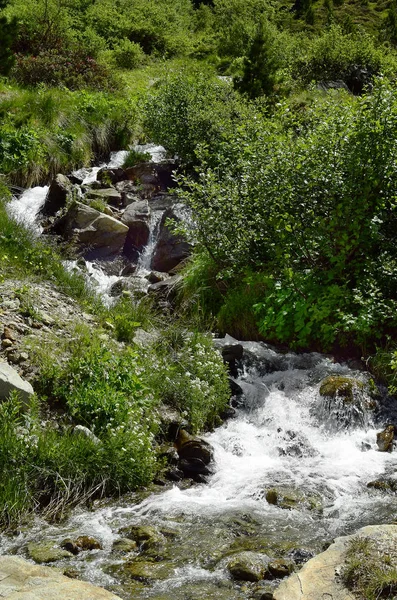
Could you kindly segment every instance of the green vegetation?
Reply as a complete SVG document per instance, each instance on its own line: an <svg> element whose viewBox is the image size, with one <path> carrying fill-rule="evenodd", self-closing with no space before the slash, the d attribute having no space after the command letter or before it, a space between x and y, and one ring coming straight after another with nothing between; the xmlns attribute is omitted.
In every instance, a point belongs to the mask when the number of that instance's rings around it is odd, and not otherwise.
<svg viewBox="0 0 397 600"><path fill-rule="evenodd" d="M346 565L342 574L343 580L346 586L353 591L355 596L361 600L376 600L382 598L392 598L397 592L397 570L395 566L395 556L385 553L381 546L381 542L377 542L368 538L362 538L358 537L350 542L346 558Z"/></svg>
<svg viewBox="0 0 397 600"><path fill-rule="evenodd" d="M112 2L108 0L11 0L0 4L0 197L0 279L20 278L21 311L35 319L35 304L23 282L50 281L96 315L98 331L95 335L77 329L73 339L36 353L38 401L30 413L22 413L15 397L1 406L0 435L2 469L15 475L0 484L1 523L6 524L39 507L59 515L69 503L102 494L119 493L150 482L156 470L155 440L161 429L159 413L162 403L169 403L189 420L193 432L215 425L228 396L225 370L203 330L209 328L241 338L264 339L299 349L352 352L369 357L374 370L395 390L397 313L396 298L397 96L395 84L397 70L395 1L288 0L141 0ZM139 140L160 143L180 160L179 197L192 211L193 221L185 225L185 234L195 242L195 253L187 266L176 313L164 321L145 299L133 305L125 298L109 309L102 306L78 275L65 272L58 249L39 240L7 217L7 186L47 183L53 176L106 158L111 150L130 148ZM153 336L146 349L138 351L133 338L140 327ZM76 423L89 427L100 442L72 434ZM57 426L51 419L42 425L41 416L49 406L61 410ZM130 150L124 166L147 160L147 156ZM103 210L104 203L94 199L93 205Z"/></svg>

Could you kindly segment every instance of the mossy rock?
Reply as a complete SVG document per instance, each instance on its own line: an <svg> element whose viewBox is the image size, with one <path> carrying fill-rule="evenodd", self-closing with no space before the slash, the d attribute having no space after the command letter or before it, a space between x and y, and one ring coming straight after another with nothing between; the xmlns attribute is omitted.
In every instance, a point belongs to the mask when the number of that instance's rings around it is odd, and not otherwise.
<svg viewBox="0 0 397 600"><path fill-rule="evenodd" d="M270 562L268 566L268 570L273 577L279 579L283 578L289 575L294 569L294 563L290 560L277 559Z"/></svg>
<svg viewBox="0 0 397 600"><path fill-rule="evenodd" d="M175 564L171 563L141 561L137 560L138 561L127 562L124 566L124 573L133 579L146 583L150 583L156 581L169 579L174 572L175 568Z"/></svg>
<svg viewBox="0 0 397 600"><path fill-rule="evenodd" d="M321 396L331 397L332 398L339 397L344 398L346 402L354 402L354 392L357 390L361 390L364 388L364 384L360 381L354 378L342 376L329 376L322 381L319 392Z"/></svg>
<svg viewBox="0 0 397 600"><path fill-rule="evenodd" d="M119 538L121 539L115 541L113 544L112 551L115 552L124 553L128 553L134 551L136 551L138 548L136 541L126 538Z"/></svg>
<svg viewBox="0 0 397 600"><path fill-rule="evenodd" d="M268 571L268 567L270 559L267 555L248 551L244 551L235 555L227 562L227 568L234 579L240 581L257 582L264 578Z"/></svg>
<svg viewBox="0 0 397 600"><path fill-rule="evenodd" d="M265 492L265 498L268 503L284 509L292 509L298 506L311 510L321 512L322 510L322 500L320 495L313 494L292 488L279 489L271 488Z"/></svg>
<svg viewBox="0 0 397 600"><path fill-rule="evenodd" d="M78 546L82 551L101 550L103 549L102 545L99 541L92 537L88 536L79 536L75 541L76 546Z"/></svg>
<svg viewBox="0 0 397 600"><path fill-rule="evenodd" d="M70 552L57 546L54 542L50 541L48 542L30 543L27 548L29 557L37 563L40 564L45 564L58 561L67 558L74 556Z"/></svg>
<svg viewBox="0 0 397 600"><path fill-rule="evenodd" d="M141 550L146 550L150 549L157 548L163 544L165 540L164 536L155 528L151 526L141 525L137 526L132 526L121 529L120 532L123 536L136 542L139 546Z"/></svg>

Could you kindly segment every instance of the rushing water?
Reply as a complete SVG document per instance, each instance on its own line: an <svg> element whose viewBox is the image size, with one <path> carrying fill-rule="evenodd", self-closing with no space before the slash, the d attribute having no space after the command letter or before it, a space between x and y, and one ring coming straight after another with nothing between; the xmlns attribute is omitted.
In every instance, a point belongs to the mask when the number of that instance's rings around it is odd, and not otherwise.
<svg viewBox="0 0 397 600"><path fill-rule="evenodd" d="M0 552L26 555L29 542L49 541L59 544L66 538L90 535L101 541L103 549L79 554L55 563L59 567L75 571L79 577L109 588L125 599L188 600L252 598L253 584L236 585L231 579L226 568L228 556L240 550L260 551L275 557L311 556L337 535L349 533L364 525L389 522L397 517L397 496L367 488L367 483L384 476L397 478L396 454L378 452L376 444L376 434L386 422L376 422L371 400L364 391L356 403L326 402L319 395L320 382L329 374L348 375L367 384L368 374L354 371L319 354L283 354L262 343L244 342L244 355L236 381L245 393L237 402L236 416L204 438L214 447L215 459L214 471L207 484L168 484L143 497L135 495L88 510L78 509L66 522L54 525L38 519L32 526L15 536L0 536ZM113 545L127 534L122 530L133 525L150 525L162 532L160 545L153 549L122 554ZM49 188L32 188L8 205L11 215L33 225ZM148 272L163 210L152 211L149 243L139 259L137 274L143 277ZM86 261L84 269L90 281L95 281L98 292L108 301L110 288L119 276L105 275L97 264ZM135 580L128 574L128 561L150 561L154 575L145 582ZM148 146L137 149L151 152L153 160L162 160L164 148ZM116 167L122 164L126 152L113 154L108 166ZM94 181L99 167L84 171L85 182ZM280 500L277 505L267 502L268 491L274 491ZM225 338L216 342L219 347L234 340ZM68 262L68 268L76 268L76 262Z"/></svg>
<svg viewBox="0 0 397 600"><path fill-rule="evenodd" d="M23 553L29 541L50 539L58 543L66 537L91 534L102 542L104 549L90 553L89 559L81 555L62 561L57 565L76 569L82 577L111 589L124 598L174 600L210 598L249 598L252 588L233 584L225 567L228 555L241 549L258 551L277 556L285 556L298 550L307 554L320 551L333 537L351 532L364 525L391 521L397 514L397 497L367 488L367 483L386 474L396 476L396 454L376 451L376 432L382 427L373 423L373 411L366 408L368 397L364 392L356 411L361 414L352 427L346 427L342 407L329 407L319 395L319 383L328 374L349 375L366 382L369 377L318 354L279 354L264 344L244 342L245 357L236 380L245 392L237 415L205 438L215 449L215 471L208 483L187 487L171 484L142 500L132 496L91 511L78 511L67 522L57 526L38 521L34 527L12 539L3 538L2 550ZM122 528L137 524L156 526L165 533L164 544L155 554L155 565L164 564L165 573L147 585L131 580L124 569L125 557L112 551L113 543L123 536ZM276 506L267 502L266 493L273 488L288 504ZM138 560L153 560L153 554L143 552ZM136 558L136 552L126 558Z"/></svg>

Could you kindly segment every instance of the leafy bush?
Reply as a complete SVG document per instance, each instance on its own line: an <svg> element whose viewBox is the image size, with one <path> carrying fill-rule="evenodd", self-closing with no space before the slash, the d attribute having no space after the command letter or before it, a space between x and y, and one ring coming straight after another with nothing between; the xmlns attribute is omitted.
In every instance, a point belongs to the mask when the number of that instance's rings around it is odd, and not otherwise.
<svg viewBox="0 0 397 600"><path fill-rule="evenodd" d="M145 55L140 45L127 39L124 39L120 41L119 45L115 47L113 51L113 55L116 65L121 68L128 69L133 69L142 65L145 59Z"/></svg>
<svg viewBox="0 0 397 600"><path fill-rule="evenodd" d="M154 141L161 144L172 154L176 154L186 162L196 162L196 151L199 145L210 147L212 152L216 152L216 145L221 144L225 133L237 125L245 109L238 96L229 83L215 79L201 73L190 75L181 73L171 76L161 83L156 90L149 94L145 107L144 124L149 136Z"/></svg>
<svg viewBox="0 0 397 600"><path fill-rule="evenodd" d="M373 78L381 73L385 75L395 72L396 65L393 56L387 49L375 45L375 41L369 35L362 31L345 34L339 26L333 24L327 31L307 43L307 50L302 54L298 55L292 63L292 76L301 80L306 84L312 81L328 81L343 80L354 93L361 93L364 86L372 82Z"/></svg>
<svg viewBox="0 0 397 600"><path fill-rule="evenodd" d="M218 268L218 277L236 280L247 268L264 276L264 299L256 303L261 334L304 348L313 341L325 350L337 344L358 343L362 348L396 329L395 218L394 195L397 189L396 153L397 121L397 99L393 87L385 81L378 83L372 94L355 101L346 95L325 98L300 118L292 119L287 105L270 121L254 111L217 149L217 154L211 156L212 167L208 167L208 149L203 149L197 154L201 162L196 178L184 179L181 195L196 217L189 234L204 246Z"/></svg>

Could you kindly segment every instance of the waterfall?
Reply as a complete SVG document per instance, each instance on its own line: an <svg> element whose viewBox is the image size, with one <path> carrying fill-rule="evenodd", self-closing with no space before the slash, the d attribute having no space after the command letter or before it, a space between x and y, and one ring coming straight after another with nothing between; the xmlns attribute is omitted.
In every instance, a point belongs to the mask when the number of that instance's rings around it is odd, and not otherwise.
<svg viewBox="0 0 397 600"><path fill-rule="evenodd" d="M150 272L153 255L159 236L162 217L165 211L152 211L150 216L149 229L149 236L148 241L139 258L137 264L136 275L140 275L143 276L149 272Z"/></svg>

